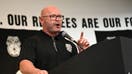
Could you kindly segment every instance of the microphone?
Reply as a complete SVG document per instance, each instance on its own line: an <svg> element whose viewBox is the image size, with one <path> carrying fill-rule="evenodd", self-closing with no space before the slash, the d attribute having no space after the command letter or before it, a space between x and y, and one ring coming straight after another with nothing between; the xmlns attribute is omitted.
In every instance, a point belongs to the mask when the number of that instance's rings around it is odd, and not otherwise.
<svg viewBox="0 0 132 74"><path fill-rule="evenodd" d="M67 32L63 31L62 32L62 36L76 43L77 43Z"/></svg>
<svg viewBox="0 0 132 74"><path fill-rule="evenodd" d="M67 32L63 31L62 32L62 36L68 38L68 39L73 41L73 39Z"/></svg>

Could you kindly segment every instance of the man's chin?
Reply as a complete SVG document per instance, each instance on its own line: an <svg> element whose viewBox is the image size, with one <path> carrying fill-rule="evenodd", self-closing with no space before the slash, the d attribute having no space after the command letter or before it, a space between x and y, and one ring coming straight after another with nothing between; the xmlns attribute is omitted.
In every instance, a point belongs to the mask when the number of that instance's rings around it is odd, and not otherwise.
<svg viewBox="0 0 132 74"><path fill-rule="evenodd" d="M60 32L62 30L60 29L56 29L58 30L54 30L54 32Z"/></svg>
<svg viewBox="0 0 132 74"><path fill-rule="evenodd" d="M52 31L52 33L58 33L62 31L60 30L56 30Z"/></svg>
<svg viewBox="0 0 132 74"><path fill-rule="evenodd" d="M62 31L60 30L56 31L53 32L58 33Z"/></svg>

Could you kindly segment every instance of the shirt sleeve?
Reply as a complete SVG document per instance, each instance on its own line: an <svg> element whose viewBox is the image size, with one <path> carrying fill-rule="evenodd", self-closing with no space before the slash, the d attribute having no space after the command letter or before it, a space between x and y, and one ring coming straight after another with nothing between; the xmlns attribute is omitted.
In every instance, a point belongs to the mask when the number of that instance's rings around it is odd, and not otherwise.
<svg viewBox="0 0 132 74"><path fill-rule="evenodd" d="M31 39L27 39L22 43L20 55L19 58L20 56L19 61L24 60L24 59L29 60L34 63L35 61L36 56L35 55L36 44L35 40Z"/></svg>

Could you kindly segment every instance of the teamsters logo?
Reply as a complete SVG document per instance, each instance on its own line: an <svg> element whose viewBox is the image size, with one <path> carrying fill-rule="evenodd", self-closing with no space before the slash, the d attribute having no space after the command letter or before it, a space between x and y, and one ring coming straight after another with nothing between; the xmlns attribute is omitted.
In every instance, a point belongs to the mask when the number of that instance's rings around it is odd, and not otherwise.
<svg viewBox="0 0 132 74"><path fill-rule="evenodd" d="M128 74L131 74L131 72L128 72Z"/></svg>
<svg viewBox="0 0 132 74"><path fill-rule="evenodd" d="M21 47L21 43L18 37L19 36L8 36L7 39L6 43L7 47L7 51L10 56L14 57L18 57L20 54Z"/></svg>
<svg viewBox="0 0 132 74"><path fill-rule="evenodd" d="M72 48L71 44L65 44L66 48L67 51L72 52Z"/></svg>

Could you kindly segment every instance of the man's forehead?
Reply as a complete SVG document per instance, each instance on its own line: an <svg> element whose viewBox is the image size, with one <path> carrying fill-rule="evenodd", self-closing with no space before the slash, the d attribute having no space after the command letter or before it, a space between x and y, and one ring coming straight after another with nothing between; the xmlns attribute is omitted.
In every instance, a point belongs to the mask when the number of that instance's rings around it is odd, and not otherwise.
<svg viewBox="0 0 132 74"><path fill-rule="evenodd" d="M49 6L49 7L44 8L41 13L42 14L44 15L49 14L61 14L59 9L58 8L53 6Z"/></svg>

